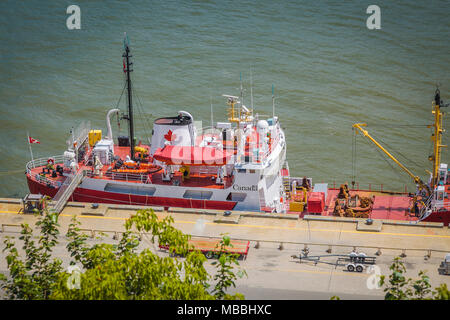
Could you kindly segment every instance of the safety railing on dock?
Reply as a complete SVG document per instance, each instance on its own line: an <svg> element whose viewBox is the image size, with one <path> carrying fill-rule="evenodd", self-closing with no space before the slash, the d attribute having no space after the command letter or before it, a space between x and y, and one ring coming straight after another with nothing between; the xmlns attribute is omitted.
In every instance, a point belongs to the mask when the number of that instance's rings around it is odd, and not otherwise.
<svg viewBox="0 0 450 320"><path fill-rule="evenodd" d="M425 248L410 248L399 246L358 245L341 243L324 243L308 241L293 241L260 239L249 237L233 237L232 240L243 241L250 241L251 247L256 250L260 249L263 244L268 244L271 249L275 244L278 250L294 250L302 252L316 251L322 251L329 254L341 250L346 250L356 252L364 250L374 251L374 256L380 256L383 254L389 254L405 258L409 254L418 253L423 255L424 260L429 260L434 255L446 253L449 251L445 250L423 247ZM120 240L120 235L125 233L125 231L117 230L83 228L79 231L89 234L91 238L99 237L102 238L107 236L107 234L112 234L112 240ZM143 236L152 237L152 233L142 232L134 232L141 242ZM220 237L191 234L192 237L210 239L221 239ZM4 226L19 227L19 225L2 224L1 231L5 233ZM286 248L288 244L291 248Z"/></svg>

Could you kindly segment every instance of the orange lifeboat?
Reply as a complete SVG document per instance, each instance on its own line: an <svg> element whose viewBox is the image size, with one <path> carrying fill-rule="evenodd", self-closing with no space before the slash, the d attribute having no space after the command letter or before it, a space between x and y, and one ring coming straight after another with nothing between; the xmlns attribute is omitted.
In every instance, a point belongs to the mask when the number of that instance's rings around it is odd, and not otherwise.
<svg viewBox="0 0 450 320"><path fill-rule="evenodd" d="M135 162L126 162L121 168L117 169L113 169L112 172L123 173L142 174L151 173L155 173L161 170L162 168L161 166L153 164L143 163L139 164L139 165Z"/></svg>
<svg viewBox="0 0 450 320"><path fill-rule="evenodd" d="M111 171L114 171L112 172L124 173L128 173L139 174L146 173L149 171L146 169L116 169Z"/></svg>

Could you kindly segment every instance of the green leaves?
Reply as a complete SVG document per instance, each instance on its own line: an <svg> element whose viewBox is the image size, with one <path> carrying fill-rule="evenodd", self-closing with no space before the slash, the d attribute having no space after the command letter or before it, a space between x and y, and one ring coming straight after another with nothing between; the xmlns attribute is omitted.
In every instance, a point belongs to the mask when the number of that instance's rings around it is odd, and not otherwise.
<svg viewBox="0 0 450 320"><path fill-rule="evenodd" d="M237 256L228 253L226 248L231 246L231 239L225 235L220 244L220 256L218 260L218 274L213 278L218 281L213 294L208 293L210 276L203 265L206 259L202 253L194 250L189 244L190 237L173 227L173 219L170 215L160 220L153 210L140 210L124 223L126 230L116 245L102 243L89 245L88 236L80 232L80 224L74 215L71 221L66 236L68 240L66 248L71 259L70 265L81 264L83 271L75 276L62 269L60 260L51 258L53 249L57 243L58 231L58 215L45 209L41 214L37 214L36 226L40 231L38 241L34 240L31 228L23 224L20 238L23 242L24 260L20 258L14 242L9 237L4 240L7 263L10 275L10 280L0 274L0 282L7 292L10 299L144 299L244 299L242 294L229 295L225 293L228 288L235 285L234 280L245 275L245 271L239 270L238 275L234 274L233 265L238 265ZM167 257L161 257L148 249L138 250L141 243L142 232L151 233L151 242L167 244L172 252L185 256L183 260ZM79 288L74 288L74 283L79 283Z"/></svg>
<svg viewBox="0 0 450 320"><path fill-rule="evenodd" d="M57 243L57 235L59 234L57 220L57 215L44 209L41 215L37 215L38 220L35 225L40 229L40 236L37 243L33 240L32 229L26 224L22 224L21 236L19 238L23 243L23 250L25 254L24 261L20 258L14 242L9 237L4 240L5 247L2 251L7 252L6 259L10 275L10 279L2 278L0 280L1 286L6 292L10 299L48 299L50 295L58 273L62 270L61 266L62 262L57 259L51 259L51 254L53 249ZM46 203L44 203L44 208L47 208Z"/></svg>
<svg viewBox="0 0 450 320"><path fill-rule="evenodd" d="M214 281L216 281L216 284L214 288L213 293L216 299L225 299L230 300L239 299L243 299L243 296L239 294L236 294L232 296L226 293L226 292L231 286L236 287L235 281L239 275L240 279L246 274L245 270L239 270L237 275L235 274L233 268L233 264L239 266L238 255L230 253L227 248L231 248L232 246L230 238L226 234L222 234L222 238L218 245L219 251L219 257L218 261L212 263L212 265L216 265L217 271L214 277Z"/></svg>
<svg viewBox="0 0 450 320"><path fill-rule="evenodd" d="M140 210L125 222L125 230L117 246L102 244L88 246L86 242L87 238L80 234L77 220L73 219L67 235L70 241L67 248L76 261L83 263L84 271L81 276L81 288L77 290L69 290L64 283L68 278L67 273L61 273L58 285L52 297L56 299L211 299L215 298L208 293L208 281L210 277L203 265L206 259L200 252L192 250L188 243L190 236L184 234L172 226L173 219L170 215L160 220L153 210ZM140 241L136 233L144 233L151 233L151 243L159 242L167 245L173 253L184 255L186 259L182 261L168 257L160 257L148 249L138 252Z"/></svg>
<svg viewBox="0 0 450 320"><path fill-rule="evenodd" d="M407 271L400 257L396 257L390 268L392 272L387 283L386 278L383 274L380 280L380 286L385 286L384 293L385 291L385 300L413 300L436 299L449 300L449 292L445 284L444 284L432 291L431 288L430 279L423 270L419 272L419 279L414 281L410 278L406 278L404 274Z"/></svg>

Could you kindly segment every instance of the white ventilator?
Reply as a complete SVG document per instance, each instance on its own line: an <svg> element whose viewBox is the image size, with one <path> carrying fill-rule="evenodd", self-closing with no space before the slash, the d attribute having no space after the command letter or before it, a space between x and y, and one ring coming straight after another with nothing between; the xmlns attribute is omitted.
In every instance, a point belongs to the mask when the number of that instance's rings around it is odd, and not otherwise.
<svg viewBox="0 0 450 320"><path fill-rule="evenodd" d="M112 109L110 110L109 110L106 117L107 127L107 131L108 131L107 135L105 139L112 140L113 140L112 130L111 128L110 117L114 112L118 112L121 110L117 109Z"/></svg>

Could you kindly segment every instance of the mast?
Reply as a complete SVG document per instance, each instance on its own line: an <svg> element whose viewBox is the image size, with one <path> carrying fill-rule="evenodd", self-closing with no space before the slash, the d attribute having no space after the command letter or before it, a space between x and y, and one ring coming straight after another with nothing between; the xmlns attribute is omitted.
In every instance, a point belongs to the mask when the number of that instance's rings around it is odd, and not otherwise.
<svg viewBox="0 0 450 320"><path fill-rule="evenodd" d="M211 128L214 128L213 117L213 108L212 99L212 95L210 95L210 104L211 112L210 110L211 122Z"/></svg>
<svg viewBox="0 0 450 320"><path fill-rule="evenodd" d="M130 53L128 37L125 32L124 44L125 52L123 56L126 60L124 67L126 64L126 69L125 71L127 76L127 80L128 104L128 115L127 119L129 123L130 150L130 158L135 161L135 152L134 129L133 117L132 96L132 88L131 83L130 74L133 70L130 69L130 67L133 63L129 59L133 56Z"/></svg>
<svg viewBox="0 0 450 320"><path fill-rule="evenodd" d="M250 68L250 80L251 86L250 90L251 100L251 116L253 116L253 111L254 107L253 102L253 84L252 75L252 71Z"/></svg>
<svg viewBox="0 0 450 320"><path fill-rule="evenodd" d="M272 116L273 122L275 125L275 101L274 90L274 86L272 83Z"/></svg>
<svg viewBox="0 0 450 320"><path fill-rule="evenodd" d="M434 114L434 123L431 127L435 128L433 134L431 138L433 142L434 146L433 151L433 155L429 158L433 163L433 168L431 186L433 190L436 185L438 179L441 157L441 149L447 145L441 145L442 139L442 135L443 131L442 124L443 114L440 110L442 102L440 98L440 93L439 89L436 89L434 101L432 103L432 114ZM446 106L445 104L441 107Z"/></svg>
<svg viewBox="0 0 450 320"><path fill-rule="evenodd" d="M240 120L242 116L242 109L243 109L242 107L244 103L244 95L243 91L242 76L242 72L240 72L240 101L241 99L240 103L239 118Z"/></svg>

